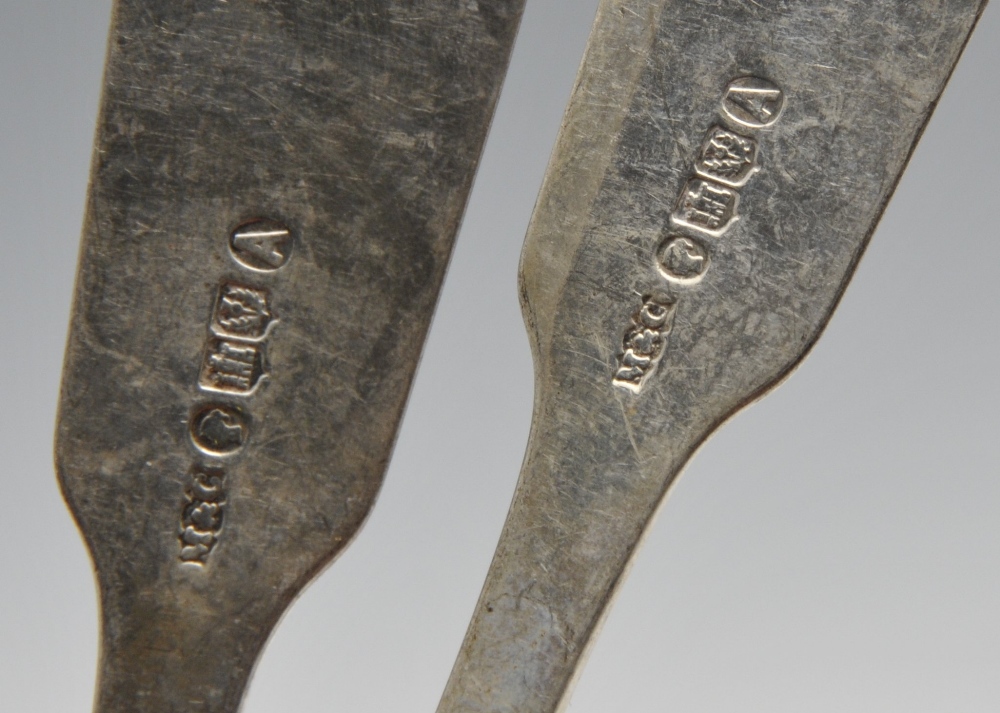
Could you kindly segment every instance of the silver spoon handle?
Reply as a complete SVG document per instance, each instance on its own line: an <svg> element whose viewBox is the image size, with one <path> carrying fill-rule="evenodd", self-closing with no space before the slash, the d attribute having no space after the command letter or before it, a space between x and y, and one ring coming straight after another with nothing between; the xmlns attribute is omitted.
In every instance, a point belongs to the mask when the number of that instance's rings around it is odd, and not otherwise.
<svg viewBox="0 0 1000 713"><path fill-rule="evenodd" d="M573 677L652 518L687 459L721 423L785 378L815 343L831 315L983 8L983 0L831 2L685 2L681 0L604 0L525 243L521 267L522 303L535 357L536 397L532 432L516 494L482 594L437 713L553 713L566 704Z"/></svg>
<svg viewBox="0 0 1000 713"><path fill-rule="evenodd" d="M379 490L513 44L524 0L339 2L177 0L117 0L62 388L57 439L57 465L62 489L92 553L101 594L102 642L96 711L231 713L238 708L255 662L278 618L302 588L350 542L366 518Z"/></svg>

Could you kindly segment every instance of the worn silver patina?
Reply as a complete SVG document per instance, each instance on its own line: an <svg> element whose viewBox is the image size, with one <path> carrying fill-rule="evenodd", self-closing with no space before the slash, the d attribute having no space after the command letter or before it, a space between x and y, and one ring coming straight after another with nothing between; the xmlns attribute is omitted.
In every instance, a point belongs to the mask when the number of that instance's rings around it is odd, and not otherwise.
<svg viewBox="0 0 1000 713"><path fill-rule="evenodd" d="M381 481L507 64L524 0L303 2L219 2L215 0L117 0L60 404L56 460L63 491L93 556L100 588L103 627L96 711L231 712L239 707L250 672L273 626L300 589L350 541L370 510Z"/></svg>
<svg viewBox="0 0 1000 713"><path fill-rule="evenodd" d="M522 304L534 351L536 387L533 427L518 488L487 580L438 713L552 713L566 704L572 681L645 530L685 462L721 423L786 377L815 342L829 319L982 10L985 0L848 0L839 2L604 0L525 243L521 267Z"/></svg>

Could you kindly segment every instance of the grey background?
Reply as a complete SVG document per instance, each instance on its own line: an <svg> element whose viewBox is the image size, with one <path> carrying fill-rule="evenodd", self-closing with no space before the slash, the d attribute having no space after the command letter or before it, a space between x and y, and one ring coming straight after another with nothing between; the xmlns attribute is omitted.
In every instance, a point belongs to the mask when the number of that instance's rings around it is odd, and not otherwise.
<svg viewBox="0 0 1000 713"><path fill-rule="evenodd" d="M810 359L781 389L731 422L696 457L664 506L576 689L571 713L681 711L797 713L804 711L1000 711L1000 415L997 206L1000 201L999 81L1000 8L988 8L842 305ZM514 286L522 238L596 7L596 0L530 0L509 75L382 496L356 543L289 611L260 662L244 711L433 711L464 633L510 500L529 428L532 367ZM0 452L3 464L0 563L0 711L90 711L97 650L97 610L88 557L59 496L51 465L52 430L110 6L109 0L0 0Z"/></svg>

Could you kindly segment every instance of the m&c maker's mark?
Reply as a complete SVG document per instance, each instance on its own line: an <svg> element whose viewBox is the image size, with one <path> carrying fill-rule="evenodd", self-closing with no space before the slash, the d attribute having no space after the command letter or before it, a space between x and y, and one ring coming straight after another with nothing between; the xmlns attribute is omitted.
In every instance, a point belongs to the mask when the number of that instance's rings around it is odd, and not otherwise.
<svg viewBox="0 0 1000 713"><path fill-rule="evenodd" d="M694 167L694 173L685 182L670 218L671 228L653 252L658 274L671 285L679 287L694 287L701 281L710 267L711 257L705 238L722 238L739 219L740 190L760 169L758 140L742 132L769 127L779 119L785 100L783 92L769 81L755 77L740 77L731 82L721 102L722 117L739 128L716 125L711 128L702 143ZM645 297L643 306L627 328L617 359L612 384L636 394L640 393L662 358L678 302L671 296L662 295L656 298ZM650 322L658 322L650 315L663 315L663 323L654 327Z"/></svg>
<svg viewBox="0 0 1000 713"><path fill-rule="evenodd" d="M181 562L203 567L217 544L222 530L226 500L226 472L222 462L244 449L251 435L252 420L245 404L267 377L266 345L277 320L272 310L270 293L263 288L242 282L225 281L217 289L197 386L204 393L217 395L221 399L195 405L189 421L190 438L200 457L192 468L182 507L179 532ZM266 218L252 220L238 226L229 236L230 255L248 273L272 272L282 268L289 260L293 244L292 232L280 222Z"/></svg>

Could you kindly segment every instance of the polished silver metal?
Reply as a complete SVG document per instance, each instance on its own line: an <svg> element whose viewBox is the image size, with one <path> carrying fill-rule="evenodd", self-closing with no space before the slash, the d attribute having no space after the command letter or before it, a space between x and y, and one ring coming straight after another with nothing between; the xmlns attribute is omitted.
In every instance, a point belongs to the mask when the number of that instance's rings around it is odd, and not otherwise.
<svg viewBox="0 0 1000 713"><path fill-rule="evenodd" d="M985 4L984 0L867 0L863 2L603 0L523 249L520 280L522 305L533 349L536 386L533 424L522 473L493 563L438 713L551 713L565 707L574 677L654 514L689 457L721 423L784 379L816 342L841 296Z"/></svg>
<svg viewBox="0 0 1000 713"><path fill-rule="evenodd" d="M524 0L269 2L118 0L115 9L61 397L56 450L60 484L94 558L102 607L102 638L96 711L229 713L238 709L252 668L275 623L300 590L347 545L365 519L379 489L510 54Z"/></svg>

